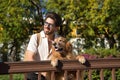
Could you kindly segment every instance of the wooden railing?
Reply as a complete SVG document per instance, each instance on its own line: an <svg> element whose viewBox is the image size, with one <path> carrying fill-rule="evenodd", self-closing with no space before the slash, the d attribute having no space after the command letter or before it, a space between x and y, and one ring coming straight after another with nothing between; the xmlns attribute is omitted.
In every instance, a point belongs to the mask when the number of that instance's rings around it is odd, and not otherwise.
<svg viewBox="0 0 120 80"><path fill-rule="evenodd" d="M67 75L67 72L73 70L77 72L75 73L79 73L82 70L88 71L88 80L92 80L92 71L95 70L100 70L100 80L104 80L104 75L103 73L104 69L111 69L111 72L112 80L117 80L116 77L115 71L120 68L120 58L114 58L110 59L96 59L86 60L88 61L84 64L79 63L77 60L71 60L67 61L69 60L60 61L61 66L61 70L64 70L65 71L65 75ZM10 74L10 80L13 80L12 75L12 74L21 73L37 72L40 73L40 72L44 72L51 71L52 72L51 79L54 80L55 80L54 76L55 74L53 73L59 69L57 68L55 68L51 66L50 61L41 61L39 62L0 62L0 75L3 74ZM79 76L77 76L77 80L79 80ZM25 79L23 80L26 80L26 76ZM40 75L41 74L37 75L40 76ZM39 78L40 80L40 77Z"/></svg>

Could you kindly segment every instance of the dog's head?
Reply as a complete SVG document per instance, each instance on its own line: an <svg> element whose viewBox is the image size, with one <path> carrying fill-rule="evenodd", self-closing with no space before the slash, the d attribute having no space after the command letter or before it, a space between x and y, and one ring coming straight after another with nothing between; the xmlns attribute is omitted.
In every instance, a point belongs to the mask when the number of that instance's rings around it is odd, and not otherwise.
<svg viewBox="0 0 120 80"><path fill-rule="evenodd" d="M62 37L58 37L54 40L53 45L53 46L55 50L56 51L60 53L66 53L66 54L72 51L72 44L71 46L70 42L68 42L66 38Z"/></svg>

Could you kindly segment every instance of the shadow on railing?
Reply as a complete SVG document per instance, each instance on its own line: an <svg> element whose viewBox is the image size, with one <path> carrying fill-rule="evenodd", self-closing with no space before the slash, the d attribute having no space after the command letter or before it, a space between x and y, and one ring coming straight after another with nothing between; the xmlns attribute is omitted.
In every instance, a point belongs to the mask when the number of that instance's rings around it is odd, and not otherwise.
<svg viewBox="0 0 120 80"><path fill-rule="evenodd" d="M99 73L100 77L100 80L104 80L104 69L110 69L111 71L111 76L112 80L117 80L116 77L116 73L115 75L116 70L120 68L120 58L113 58L109 59L93 59L89 60L84 64L79 63L77 60L64 60L60 62L62 63L61 70L64 70L66 73L64 73L66 76L67 72L72 70L73 72L73 70L76 71L76 75L82 70L86 71L87 72L87 76L88 80L92 80L92 74L93 70L99 70L100 72L99 71L100 75ZM41 72L45 72L50 71L52 72L51 77L52 80L55 80L54 76L55 74L53 73L59 69L57 68L55 68L51 66L50 61L42 61L38 62L0 62L0 74L10 74L10 80L13 80L12 75L13 74L23 73L36 72L40 73ZM79 76L78 75L77 80L79 80ZM23 79L26 80L26 77ZM40 75L41 74L37 75L40 76ZM40 80L40 77L39 78Z"/></svg>

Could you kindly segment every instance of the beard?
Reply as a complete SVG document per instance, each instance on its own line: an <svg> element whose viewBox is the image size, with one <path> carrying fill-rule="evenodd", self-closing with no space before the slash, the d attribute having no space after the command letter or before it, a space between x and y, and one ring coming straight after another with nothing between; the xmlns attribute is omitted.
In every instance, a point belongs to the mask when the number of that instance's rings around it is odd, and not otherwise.
<svg viewBox="0 0 120 80"><path fill-rule="evenodd" d="M50 35L54 33L54 31L44 31L45 35Z"/></svg>

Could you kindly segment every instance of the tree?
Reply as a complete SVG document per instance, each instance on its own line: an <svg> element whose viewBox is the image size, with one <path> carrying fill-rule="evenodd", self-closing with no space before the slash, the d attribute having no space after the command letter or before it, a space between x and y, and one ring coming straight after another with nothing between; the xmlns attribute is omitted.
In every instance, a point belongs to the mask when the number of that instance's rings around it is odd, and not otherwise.
<svg viewBox="0 0 120 80"><path fill-rule="evenodd" d="M65 20L67 23L67 27L64 28L65 34L67 35L69 34L70 36L70 31L68 30L75 28L79 28L78 34L79 33L80 33L80 37L82 37L86 38L86 41L87 45L85 45L89 47L93 46L96 39L98 37L102 39L101 35L103 35L108 39L110 46L110 48L113 48L115 44L115 40L114 36L115 34L118 38L119 41L119 37L120 33L119 31L120 25L120 1L118 0L64 0L48 0L46 3L46 7L48 10L49 11L54 11L62 15L62 16ZM66 28L68 29L65 29ZM69 33L66 33L67 32Z"/></svg>
<svg viewBox="0 0 120 80"><path fill-rule="evenodd" d="M120 21L120 10L119 12L120 6L119 7L120 3L117 2L120 2L119 0L103 0L105 1L97 0L89 0L88 3L89 4L86 8L84 12L85 16L84 18L86 19L88 28L89 28L89 30L87 33L87 35L89 31L90 32L92 33L89 33L89 35L96 37L100 37L102 33L108 40L110 45L110 48L113 48L115 44L115 42L114 35L115 35L119 36L119 32L118 31L120 27L119 26L120 23L117 21ZM86 34L85 32L84 34Z"/></svg>
<svg viewBox="0 0 120 80"><path fill-rule="evenodd" d="M42 15L41 17L39 12L39 15L36 8L29 0L5 0L7 1L1 0L0 3L0 21L1 19L0 24L1 29L0 32L0 42L4 44L2 48L1 47L1 52L3 55L8 56L9 61L16 61L20 60L20 54L19 54L21 51L21 47L24 43L25 44L29 37L29 35L33 33L32 30L34 29L32 28L39 27L39 29L42 24L40 24L40 19L42 19ZM40 5L40 2L38 0L34 0L35 2L37 2L35 3Z"/></svg>

